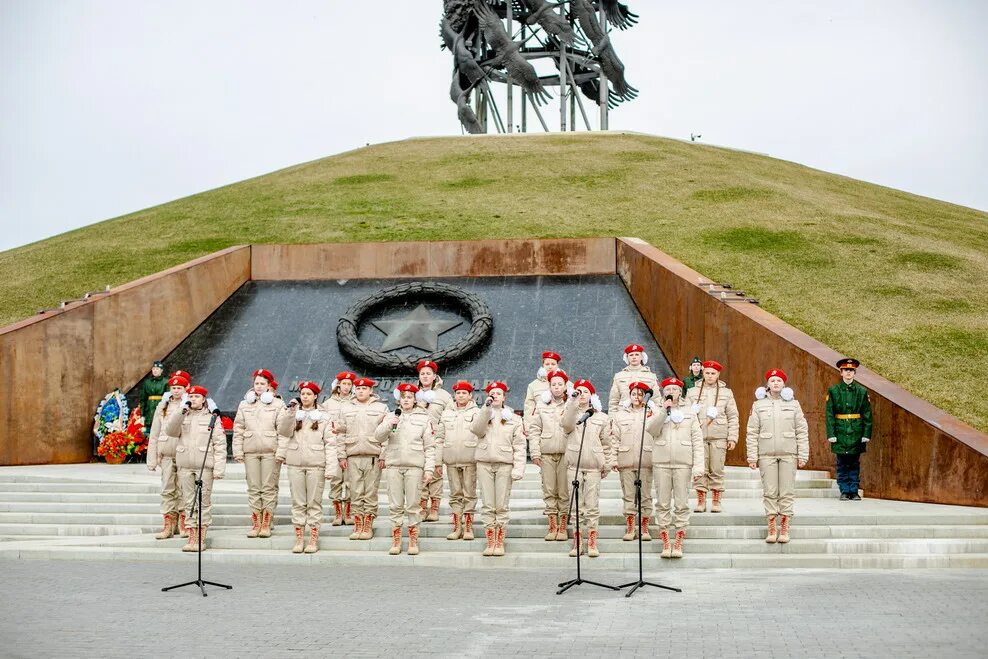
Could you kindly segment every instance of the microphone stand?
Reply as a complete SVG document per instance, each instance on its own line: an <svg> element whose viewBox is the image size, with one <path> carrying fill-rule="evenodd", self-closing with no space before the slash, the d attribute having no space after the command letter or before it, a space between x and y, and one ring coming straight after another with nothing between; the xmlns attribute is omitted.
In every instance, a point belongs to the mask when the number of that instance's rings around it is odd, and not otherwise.
<svg viewBox="0 0 988 659"><path fill-rule="evenodd" d="M195 503L197 510L198 546L198 571L196 580L162 588L163 593L171 590L194 585L199 587L203 597L207 596L205 585L211 585L230 590L232 586L202 579L202 555L203 551L202 524L202 494L203 482L202 478L206 462L212 448L212 436L216 421L219 416L218 411L213 413L209 426L209 436L207 449L204 453L202 464L198 475L194 482L196 487L195 498Z"/></svg>
<svg viewBox="0 0 988 659"><path fill-rule="evenodd" d="M619 586L620 590L631 586L631 590L624 597L629 597L643 586L650 586L682 593L681 589L643 580L643 551L642 528L642 486L641 473L643 457L644 437L648 411L646 398L643 408L642 428L640 442L639 460L634 483L636 490L635 498L637 509L638 546L639 572L637 581L630 582Z"/></svg>
<svg viewBox="0 0 988 659"><path fill-rule="evenodd" d="M567 514L572 515L574 501L576 506L575 526L576 552L576 578L557 584L560 588L555 594L560 595L575 585L587 584L618 591L618 587L588 580L582 578L580 557L583 540L580 536L579 480L579 466L581 462L586 430L586 423L589 417L582 421L583 426L576 464L576 469L572 483L572 490ZM593 410L592 405L589 409Z"/></svg>

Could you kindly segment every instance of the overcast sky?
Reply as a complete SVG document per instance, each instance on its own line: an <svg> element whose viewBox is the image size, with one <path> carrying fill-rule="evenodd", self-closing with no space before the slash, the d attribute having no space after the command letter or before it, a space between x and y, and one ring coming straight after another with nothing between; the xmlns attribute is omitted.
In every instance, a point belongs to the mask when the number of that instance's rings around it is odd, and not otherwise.
<svg viewBox="0 0 988 659"><path fill-rule="evenodd" d="M153 0L0 0L0 250L231 182L364 145L415 136L460 134L455 107L447 98L451 57L439 49L438 28L442 0ZM700 132L703 142L750 150L976 208L988 210L988 3L983 0L821 0L801 2L794 0L628 0L641 19L633 30L614 33L613 42L640 97L611 113L611 127L681 138Z"/></svg>

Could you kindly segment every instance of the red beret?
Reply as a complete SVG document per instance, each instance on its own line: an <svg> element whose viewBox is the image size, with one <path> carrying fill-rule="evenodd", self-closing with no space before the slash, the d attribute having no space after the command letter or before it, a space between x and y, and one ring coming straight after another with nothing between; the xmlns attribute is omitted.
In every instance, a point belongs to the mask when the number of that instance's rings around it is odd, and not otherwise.
<svg viewBox="0 0 988 659"><path fill-rule="evenodd" d="M510 390L507 384L503 382L499 381L494 381L488 385L485 389L486 393L490 394L493 389L499 389L506 394Z"/></svg>
<svg viewBox="0 0 988 659"><path fill-rule="evenodd" d="M414 384L408 383L401 383L397 385L396 390L398 392L407 392L416 393L419 391L419 387Z"/></svg>
<svg viewBox="0 0 988 659"><path fill-rule="evenodd" d="M554 359L557 363L562 361L561 357L558 353L550 351L542 352L542 359Z"/></svg>
<svg viewBox="0 0 988 659"><path fill-rule="evenodd" d="M589 380L584 379L580 379L573 382L574 388L584 387L592 394L596 394L596 391L593 385Z"/></svg>
<svg viewBox="0 0 988 659"><path fill-rule="evenodd" d="M703 361L702 364L703 368L710 368L714 369L719 372L723 371L723 366L719 363L713 360Z"/></svg>
<svg viewBox="0 0 988 659"><path fill-rule="evenodd" d="M438 372L439 368L437 362L427 360L419 361L416 367L416 371L421 371L422 369L427 367L431 369L435 372Z"/></svg>
<svg viewBox="0 0 988 659"><path fill-rule="evenodd" d="M364 377L356 379L353 383L355 387L373 387L377 384L374 380Z"/></svg>
<svg viewBox="0 0 988 659"><path fill-rule="evenodd" d="M771 369L765 373L765 381L772 377L779 377L784 381L782 382L787 382L787 376L785 372L780 369Z"/></svg>
<svg viewBox="0 0 988 659"><path fill-rule="evenodd" d="M551 381L555 377L561 377L565 381L569 381L568 375L561 369L554 369L556 370L549 371L546 376L547 381Z"/></svg>
<svg viewBox="0 0 988 659"><path fill-rule="evenodd" d="M299 384L299 389L300 391L305 388L309 389L317 396L321 393L321 389L315 382L309 381L304 381Z"/></svg>
<svg viewBox="0 0 988 659"><path fill-rule="evenodd" d="M174 376L181 377L185 379L187 383L191 383L192 377L187 371L177 370L170 375Z"/></svg>
<svg viewBox="0 0 988 659"><path fill-rule="evenodd" d="M663 380L660 385L661 388L664 388L669 385L676 385L683 389L685 388L684 383L680 380L674 377L670 377Z"/></svg>
<svg viewBox="0 0 988 659"><path fill-rule="evenodd" d="M644 392L650 391L651 387L647 383L643 382L632 382L629 386L629 392L638 389L642 390Z"/></svg>
<svg viewBox="0 0 988 659"><path fill-rule="evenodd" d="M189 380L184 377L176 375L173 375L168 381L168 386L179 386L183 387L188 388L190 383Z"/></svg>
<svg viewBox="0 0 988 659"><path fill-rule="evenodd" d="M455 383L452 387L453 391L464 391L473 392L474 390L473 386L469 382L461 380Z"/></svg>
<svg viewBox="0 0 988 659"><path fill-rule="evenodd" d="M255 378L259 376L265 378L273 389L278 389L278 384L273 374L269 370L265 369L258 369L254 371L252 378Z"/></svg>
<svg viewBox="0 0 988 659"><path fill-rule="evenodd" d="M338 382L345 380L349 380L352 382L357 379L357 376L354 372L344 371L337 374L335 378Z"/></svg>
<svg viewBox="0 0 988 659"><path fill-rule="evenodd" d="M204 397L208 395L208 389L200 385L193 385L188 388L188 395L197 394L204 396Z"/></svg>
<svg viewBox="0 0 988 659"><path fill-rule="evenodd" d="M630 344L624 349L624 353L626 354L634 352L644 352L645 348L639 344Z"/></svg>

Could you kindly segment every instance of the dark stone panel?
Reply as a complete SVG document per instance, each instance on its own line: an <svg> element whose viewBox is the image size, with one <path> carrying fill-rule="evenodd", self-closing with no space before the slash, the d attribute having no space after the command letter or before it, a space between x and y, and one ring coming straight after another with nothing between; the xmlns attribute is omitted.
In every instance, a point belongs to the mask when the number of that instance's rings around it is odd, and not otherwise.
<svg viewBox="0 0 988 659"><path fill-rule="evenodd" d="M614 275L580 276L422 279L451 283L479 296L488 304L495 321L490 343L471 357L439 371L447 389L460 378L481 386L493 379L504 379L511 388L508 404L519 410L527 384L536 376L542 350L555 350L563 355L562 367L573 377L589 377L604 398L613 373L623 368L623 346L635 341L647 347L650 367L662 377L673 373L618 276ZM391 406L390 391L398 381L415 381L414 372L403 378L373 371L342 356L336 338L337 321L354 302L385 287L408 280L343 280L339 281L247 282L165 359L169 372L180 368L193 373L194 381L205 386L223 410L234 409L248 387L253 369L264 367L278 377L284 397L295 390L299 380L310 379L328 386L339 370L348 369L376 379ZM420 303L410 300L401 306L377 311L360 326L359 339L378 350L386 335L366 321L404 316ZM425 304L435 319L460 319L456 307L431 301ZM465 318L463 324L439 336L440 349L461 339L470 325ZM407 354L423 354L412 348Z"/></svg>

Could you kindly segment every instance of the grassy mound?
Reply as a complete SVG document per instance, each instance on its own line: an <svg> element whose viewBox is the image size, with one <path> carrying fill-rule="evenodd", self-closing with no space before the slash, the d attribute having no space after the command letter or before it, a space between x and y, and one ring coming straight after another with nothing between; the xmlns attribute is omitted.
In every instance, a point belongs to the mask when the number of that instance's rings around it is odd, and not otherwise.
<svg viewBox="0 0 988 659"><path fill-rule="evenodd" d="M714 279L730 282L760 299L763 307L836 349L860 358L871 368L983 430L988 426L988 287L988 214L757 155L634 134L558 134L533 136L421 139L374 146L293 167L74 231L0 254L0 324L10 323L87 291L116 285L233 244L627 235L641 237Z"/></svg>

